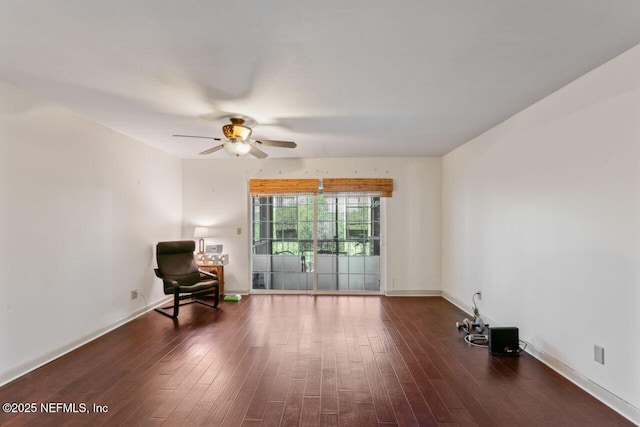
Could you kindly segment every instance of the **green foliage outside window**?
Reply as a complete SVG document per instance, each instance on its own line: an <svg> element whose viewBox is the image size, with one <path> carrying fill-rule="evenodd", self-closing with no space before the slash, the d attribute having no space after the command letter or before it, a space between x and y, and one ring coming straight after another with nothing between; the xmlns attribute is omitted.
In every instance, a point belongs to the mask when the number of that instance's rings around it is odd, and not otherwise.
<svg viewBox="0 0 640 427"><path fill-rule="evenodd" d="M324 197L320 194L318 201L317 229L318 233L318 252L323 253L336 253L340 255L379 255L379 222L373 213L375 209L379 209L379 199L370 197ZM261 253L303 255L310 258L313 253L314 217L314 203L313 196L273 196L275 197L253 197L253 222L254 254L258 245L270 244L270 251Z"/></svg>

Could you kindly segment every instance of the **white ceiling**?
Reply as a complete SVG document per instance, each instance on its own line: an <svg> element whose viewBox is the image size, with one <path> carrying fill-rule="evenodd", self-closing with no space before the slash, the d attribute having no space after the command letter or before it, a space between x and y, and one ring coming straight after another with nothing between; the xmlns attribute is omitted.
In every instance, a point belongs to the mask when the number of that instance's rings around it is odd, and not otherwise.
<svg viewBox="0 0 640 427"><path fill-rule="evenodd" d="M254 137L297 141L298 149L264 148L273 157L350 157L443 155L640 42L640 0L278 0L262 1L162 0L3 0L0 4L0 78L117 131L184 158L198 158L197 153L218 143L208 140L172 138L173 133L221 137L222 114L232 112L255 118ZM222 150L209 157L222 158L230 156Z"/></svg>

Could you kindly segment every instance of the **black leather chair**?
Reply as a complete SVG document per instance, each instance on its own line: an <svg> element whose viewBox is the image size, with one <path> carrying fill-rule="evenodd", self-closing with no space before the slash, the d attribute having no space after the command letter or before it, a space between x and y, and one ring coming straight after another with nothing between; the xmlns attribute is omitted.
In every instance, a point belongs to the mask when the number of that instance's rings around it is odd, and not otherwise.
<svg viewBox="0 0 640 427"><path fill-rule="evenodd" d="M188 239L188 241L179 241L159 242L156 247L156 252L158 268L154 270L157 277L163 280L164 293L168 295L174 295L174 301L173 305L154 309L160 313L169 317L177 318L180 306L196 302L216 309L219 303L219 284L217 275L199 270L194 256L195 242ZM207 303L198 298L213 296L213 304ZM179 302L190 298L191 301L181 303ZM172 308L172 315L168 314Z"/></svg>

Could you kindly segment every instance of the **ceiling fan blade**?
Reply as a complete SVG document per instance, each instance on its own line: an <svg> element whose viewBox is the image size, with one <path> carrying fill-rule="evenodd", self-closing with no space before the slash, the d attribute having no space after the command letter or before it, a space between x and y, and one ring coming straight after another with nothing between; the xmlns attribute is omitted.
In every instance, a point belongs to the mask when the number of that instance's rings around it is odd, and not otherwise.
<svg viewBox="0 0 640 427"><path fill-rule="evenodd" d="M211 137L202 136L184 135L173 135L173 137L182 137L197 138L210 139L218 141L221 141L221 138Z"/></svg>
<svg viewBox="0 0 640 427"><path fill-rule="evenodd" d="M266 158L268 157L267 153L264 152L253 145L252 144L249 154L251 154L257 158L262 159Z"/></svg>
<svg viewBox="0 0 640 427"><path fill-rule="evenodd" d="M295 142L287 141L270 140L266 140L262 139L263 140L256 140L256 143L267 146L270 146L286 148L294 148L298 145Z"/></svg>
<svg viewBox="0 0 640 427"><path fill-rule="evenodd" d="M220 144L222 145L219 145L199 153L201 155L205 155L210 154L217 151L221 150L224 146L224 144Z"/></svg>

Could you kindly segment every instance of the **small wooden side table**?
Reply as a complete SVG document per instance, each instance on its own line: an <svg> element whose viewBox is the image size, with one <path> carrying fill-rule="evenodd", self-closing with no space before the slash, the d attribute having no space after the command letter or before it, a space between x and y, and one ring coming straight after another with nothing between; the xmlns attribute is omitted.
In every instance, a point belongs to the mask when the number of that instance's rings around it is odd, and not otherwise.
<svg viewBox="0 0 640 427"><path fill-rule="evenodd" d="M219 292L221 297L224 296L224 265L210 264L202 264L198 263L198 268L203 271L216 274L218 276L219 286Z"/></svg>

